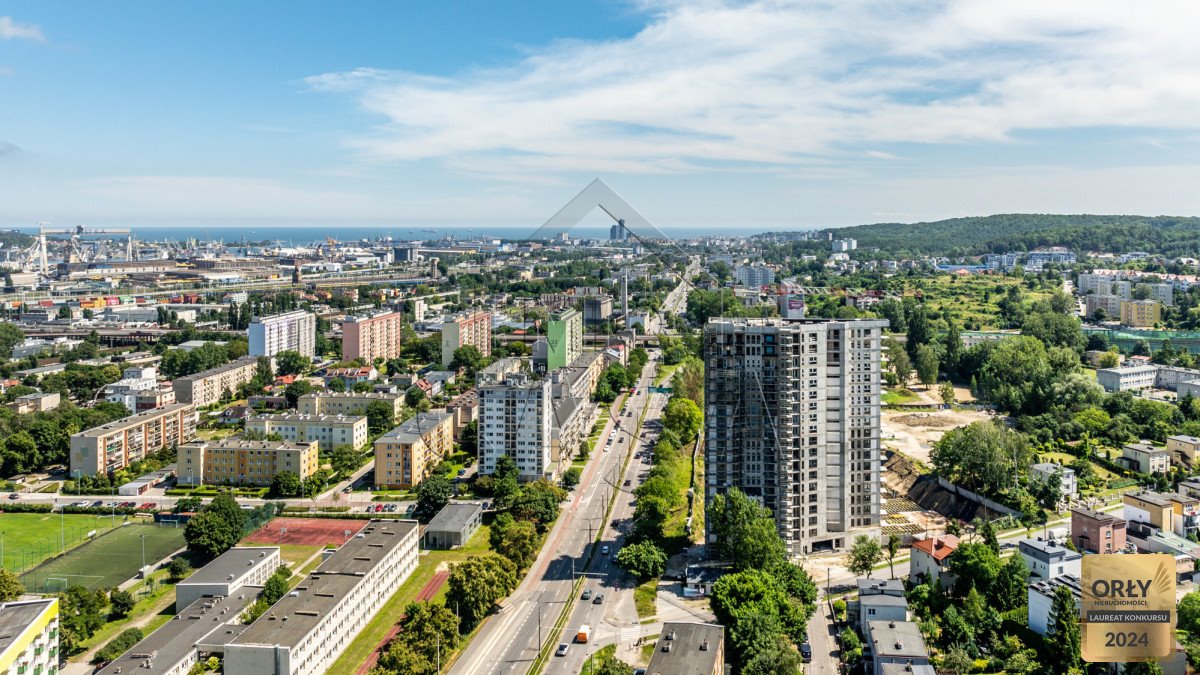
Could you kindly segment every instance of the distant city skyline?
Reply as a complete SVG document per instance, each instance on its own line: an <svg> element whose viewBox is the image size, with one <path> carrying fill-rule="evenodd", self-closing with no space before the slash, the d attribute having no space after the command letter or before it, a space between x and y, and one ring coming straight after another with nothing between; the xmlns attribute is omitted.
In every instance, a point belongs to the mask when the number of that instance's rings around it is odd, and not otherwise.
<svg viewBox="0 0 1200 675"><path fill-rule="evenodd" d="M738 2L666 0L554 3L360 3L347 6L310 2L167 4L129 1L96 6L16 0L0 9L0 228L78 224L188 227L285 223L375 226L539 226L595 177L602 177L660 228L725 227L732 233L927 220L1008 212L1199 215L1200 59L1189 32L1200 17L1200 4L1178 1L1144 6L1112 1L1041 3ZM582 225L608 224L596 211Z"/></svg>

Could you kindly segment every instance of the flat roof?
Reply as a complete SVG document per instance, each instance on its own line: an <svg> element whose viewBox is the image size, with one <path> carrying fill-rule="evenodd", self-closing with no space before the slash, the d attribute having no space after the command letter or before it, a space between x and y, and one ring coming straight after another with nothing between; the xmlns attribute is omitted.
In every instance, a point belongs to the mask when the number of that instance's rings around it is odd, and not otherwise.
<svg viewBox="0 0 1200 675"><path fill-rule="evenodd" d="M15 641L28 627L32 623L48 609L58 602L55 598L46 600L21 601L6 603L0 603L0 654L8 649Z"/></svg>
<svg viewBox="0 0 1200 675"><path fill-rule="evenodd" d="M459 532L478 514L482 511L482 504L475 502L450 502L445 505L426 526L425 531L450 532Z"/></svg>
<svg viewBox="0 0 1200 675"><path fill-rule="evenodd" d="M339 548L290 593L281 599L231 643L241 645L275 645L292 649L331 613L341 600L363 581L364 576L420 526L416 521L398 520L372 520L362 531Z"/></svg>
<svg viewBox="0 0 1200 675"><path fill-rule="evenodd" d="M877 657L897 658L916 657L928 657L928 652L917 623L909 621L887 621L877 620L868 622L868 626L873 654Z"/></svg>
<svg viewBox="0 0 1200 675"><path fill-rule="evenodd" d="M1078 602L1082 596L1082 592L1079 578L1071 574L1064 574L1044 580L1029 584L1029 588L1046 597L1053 597L1057 587L1063 586L1069 589Z"/></svg>
<svg viewBox="0 0 1200 675"><path fill-rule="evenodd" d="M199 584L223 583L229 581L231 576L236 578L247 572L269 556L273 552L278 553L280 548L271 546L262 546L258 547L237 547L231 548L178 584L180 586Z"/></svg>
<svg viewBox="0 0 1200 675"><path fill-rule="evenodd" d="M453 417L453 413L444 410L419 413L403 422L398 426L377 439L377 442L386 440L390 442L412 443L423 438L424 434L433 429L446 420Z"/></svg>
<svg viewBox="0 0 1200 675"><path fill-rule="evenodd" d="M339 423L354 424L367 421L367 417L361 416L335 414L272 413L271 413L255 414L251 419L263 419L269 421L286 422L284 421L301 422Z"/></svg>
<svg viewBox="0 0 1200 675"><path fill-rule="evenodd" d="M404 396L404 393L370 392L312 392L307 394L302 395L299 399L364 399L385 400L394 401Z"/></svg>
<svg viewBox="0 0 1200 675"><path fill-rule="evenodd" d="M98 437L114 431L123 429L140 424L153 419L173 414L185 409L192 408L192 403L176 403L139 413L99 426L82 431L75 435L79 437Z"/></svg>
<svg viewBox="0 0 1200 675"><path fill-rule="evenodd" d="M175 378L174 382L190 382L202 379L224 372L233 370L251 365L257 365L257 357L246 356L216 367L187 376Z"/></svg>
<svg viewBox="0 0 1200 675"><path fill-rule="evenodd" d="M201 597L97 673L111 675L119 672L146 675L166 673L192 653L201 641L210 646L228 644L248 628L238 620L243 609L255 600L259 590L255 587L244 587L231 597ZM150 668L143 667L148 660Z"/></svg>
<svg viewBox="0 0 1200 675"><path fill-rule="evenodd" d="M286 441L249 440L234 436L219 440L193 440L180 446L205 446L217 449L255 450L276 452L290 450L306 450L318 441L312 441L301 443Z"/></svg>
<svg viewBox="0 0 1200 675"><path fill-rule="evenodd" d="M669 622L663 624L663 630L646 670L647 675L711 675L716 669L717 659L721 652L724 629L721 625L705 623ZM669 651L664 650L669 645Z"/></svg>

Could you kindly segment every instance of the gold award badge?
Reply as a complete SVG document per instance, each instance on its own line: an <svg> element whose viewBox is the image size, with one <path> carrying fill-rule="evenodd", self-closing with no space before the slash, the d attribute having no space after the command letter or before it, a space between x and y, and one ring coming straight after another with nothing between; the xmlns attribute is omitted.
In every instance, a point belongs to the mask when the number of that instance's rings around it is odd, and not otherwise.
<svg viewBox="0 0 1200 675"><path fill-rule="evenodd" d="M1173 649L1175 618L1175 576L1176 562L1173 556L1165 554L1096 554L1083 556L1082 563L1081 643L1083 660L1090 662L1119 662L1146 661L1168 656Z"/></svg>

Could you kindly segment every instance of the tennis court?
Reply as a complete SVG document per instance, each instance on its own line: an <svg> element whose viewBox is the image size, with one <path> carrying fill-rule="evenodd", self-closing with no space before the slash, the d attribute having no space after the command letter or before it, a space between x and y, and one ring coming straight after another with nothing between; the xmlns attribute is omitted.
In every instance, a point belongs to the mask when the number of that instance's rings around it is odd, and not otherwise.
<svg viewBox="0 0 1200 675"><path fill-rule="evenodd" d="M150 566L185 546L182 527L164 526L142 523L123 526L105 533L61 556L50 559L20 576L22 583L32 592L52 592L76 584L95 589L113 587L137 575L143 560L143 543L145 563Z"/></svg>
<svg viewBox="0 0 1200 675"><path fill-rule="evenodd" d="M321 547L328 545L340 546L367 525L368 521L364 520L322 519L278 517L245 538L244 543L262 545L292 544Z"/></svg>

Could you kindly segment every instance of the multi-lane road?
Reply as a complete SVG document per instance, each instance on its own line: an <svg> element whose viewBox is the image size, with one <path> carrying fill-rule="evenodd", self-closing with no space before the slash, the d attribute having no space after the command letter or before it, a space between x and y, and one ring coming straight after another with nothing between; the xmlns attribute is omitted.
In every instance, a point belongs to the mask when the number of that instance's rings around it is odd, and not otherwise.
<svg viewBox="0 0 1200 675"><path fill-rule="evenodd" d="M544 672L571 674L579 673L587 656L598 647L618 642L632 642L643 635L633 599L636 581L615 564L615 558L631 528L635 502L633 491L643 480L650 467L650 455L659 433L661 412L667 401L667 395L656 393L650 395L642 431L633 439L635 455L615 488L618 492L611 519L605 529L600 545L607 548L607 553L597 551L585 573L584 589L590 591L590 599L576 598L576 605L556 642L568 644L566 655L553 657ZM588 644L577 644L574 639L581 625L591 626L592 634ZM604 598L598 603L594 600L598 594Z"/></svg>
<svg viewBox="0 0 1200 675"><path fill-rule="evenodd" d="M612 418L603 431L579 485L566 503L541 552L518 588L486 622L449 671L461 675L526 673L534 662L542 645L550 639L556 621L567 604L575 599L573 590L575 575L583 572L598 532L607 531L606 506L613 490L623 488L622 468L631 451L632 433L643 410L647 409L651 398L646 388L652 384L657 362L653 361L646 366L637 385L637 393L628 398L620 415ZM612 572L611 549L608 559L602 562L597 558L593 563L594 572L606 571L605 578ZM628 495L622 494L618 502L629 502Z"/></svg>

